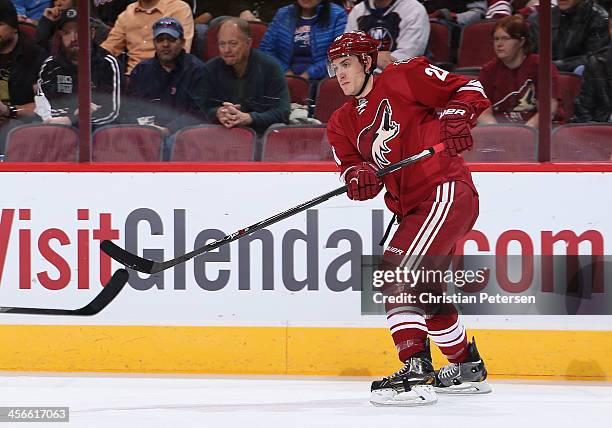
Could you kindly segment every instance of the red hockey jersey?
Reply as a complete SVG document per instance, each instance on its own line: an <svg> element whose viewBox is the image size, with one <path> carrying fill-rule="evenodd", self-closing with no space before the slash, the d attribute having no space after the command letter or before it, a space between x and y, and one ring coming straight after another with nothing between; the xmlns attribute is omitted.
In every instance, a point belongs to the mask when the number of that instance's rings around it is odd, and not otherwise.
<svg viewBox="0 0 612 428"><path fill-rule="evenodd" d="M333 148L336 161L344 174L347 169L364 161L371 162L382 168L415 154L440 142L440 124L436 110L444 107L452 100L461 101L472 105L476 113L470 121L474 126L477 116L491 105L478 81L451 74L431 64L422 56L389 65L381 75L374 78L373 89L366 97L349 101L333 113L327 127L328 139ZM428 197L438 184L450 181L464 181L474 188L470 173L461 156L450 157L440 153L387 175L383 178L387 193L384 198L390 210L396 214L403 216Z"/></svg>

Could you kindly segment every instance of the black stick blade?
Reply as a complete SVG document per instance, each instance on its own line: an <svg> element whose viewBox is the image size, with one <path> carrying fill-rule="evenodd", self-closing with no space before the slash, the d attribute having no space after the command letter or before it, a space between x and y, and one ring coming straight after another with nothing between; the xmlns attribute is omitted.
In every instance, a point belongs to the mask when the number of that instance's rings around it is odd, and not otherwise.
<svg viewBox="0 0 612 428"><path fill-rule="evenodd" d="M35 315L56 315L79 316L91 316L97 314L106 307L119 293L127 283L129 275L126 269L118 269L113 275L108 283L104 287L102 291L88 304L81 308L71 310L67 309L41 308L2 307L0 307L0 313L24 314Z"/></svg>
<svg viewBox="0 0 612 428"><path fill-rule="evenodd" d="M155 262L138 256L129 252L113 243L112 241L108 240L101 241L100 247L104 253L105 253L113 259L127 267L131 268L144 273L154 273L153 268Z"/></svg>

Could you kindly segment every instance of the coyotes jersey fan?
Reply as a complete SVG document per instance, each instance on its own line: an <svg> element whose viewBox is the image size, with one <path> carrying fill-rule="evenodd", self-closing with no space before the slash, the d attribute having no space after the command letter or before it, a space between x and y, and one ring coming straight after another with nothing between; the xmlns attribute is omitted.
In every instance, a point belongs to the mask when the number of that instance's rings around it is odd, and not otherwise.
<svg viewBox="0 0 612 428"><path fill-rule="evenodd" d="M474 113L469 119L473 127L477 117L489 104L480 83L448 72L428 63L424 57L417 57L390 65L381 75L374 77L373 90L365 97L348 102L333 114L328 124L328 137L343 173L349 168L364 161L371 162L382 168L421 151L440 142L440 124L436 110L443 108L452 100L473 105ZM470 175L461 157L457 156L437 155L383 177L388 194L385 199L390 210L398 215L405 215L419 202L428 196L439 184L453 180L462 181L474 188Z"/></svg>
<svg viewBox="0 0 612 428"><path fill-rule="evenodd" d="M537 111L538 73L539 56L535 54L529 54L518 68L512 69L505 66L503 62L496 58L485 64L480 72L479 79L482 83L486 93L489 97L493 105L493 112L498 122L514 122L523 123L528 121ZM552 98L560 99L558 83L558 72L556 67L552 66L551 70L552 88ZM559 107L555 119L560 120L564 115Z"/></svg>
<svg viewBox="0 0 612 428"><path fill-rule="evenodd" d="M472 145L470 128L475 125L478 115L491 105L478 81L456 76L428 63L422 56L390 64L380 76L372 77L378 54L378 43L362 31L342 35L333 42L328 51L330 74L335 74L344 93L355 98L333 113L328 126L328 136L346 184L349 199L363 200L375 197L385 185L387 205L401 220L386 249L379 269L391 273L396 270L446 270L456 244L472 227L478 215L478 197L469 173L459 153ZM483 394L491 390L486 383L486 369L473 340L468 342L466 332L454 306L448 303L427 305L417 297L421 293L442 292L444 284L418 281L407 288L398 280L386 280L380 292L393 298L410 292L414 300L408 302L394 299L385 302L388 323L399 358L405 365L397 372L371 384L371 402L376 405L418 405L435 403L436 389L448 392L457 387ZM447 147L444 151L380 178L375 174L378 170L440 143ZM427 339L429 335L451 363L435 372L432 364Z"/></svg>

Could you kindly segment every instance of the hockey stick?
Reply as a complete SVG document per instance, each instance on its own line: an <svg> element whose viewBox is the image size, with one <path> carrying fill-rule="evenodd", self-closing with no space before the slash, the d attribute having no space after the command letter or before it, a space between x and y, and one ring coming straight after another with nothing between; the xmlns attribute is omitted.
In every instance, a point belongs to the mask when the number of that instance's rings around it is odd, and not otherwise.
<svg viewBox="0 0 612 428"><path fill-rule="evenodd" d="M24 314L35 315L57 315L80 316L89 316L97 314L102 310L116 297L126 284L129 276L127 270L123 269L118 269L113 275L108 283L104 287L102 291L88 304L80 308L71 310L67 309L39 308L9 307L0 307L0 313Z"/></svg>
<svg viewBox="0 0 612 428"><path fill-rule="evenodd" d="M129 252L108 240L101 241L101 249L112 258L122 264L143 273L154 274L175 266L201 254L212 250L278 222L326 201L347 191L347 186L345 185L337 189L322 195L240 230L176 258L166 261L159 262L143 258ZM445 148L444 144L440 143L415 155L411 156L378 171L376 176L381 177L441 151Z"/></svg>

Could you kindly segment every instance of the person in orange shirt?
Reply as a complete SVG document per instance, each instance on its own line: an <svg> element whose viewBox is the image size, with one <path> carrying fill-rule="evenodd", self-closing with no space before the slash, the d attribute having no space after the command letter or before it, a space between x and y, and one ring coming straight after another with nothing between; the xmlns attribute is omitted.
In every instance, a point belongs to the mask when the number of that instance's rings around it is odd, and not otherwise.
<svg viewBox="0 0 612 428"><path fill-rule="evenodd" d="M181 0L140 0L129 5L124 12L120 14L113 28L101 46L116 57L126 50L128 55L127 72L128 76L136 65L143 60L151 58L155 55L152 33L152 27L155 22L164 17L171 17L176 19L183 25L185 42L185 51L190 52L192 40L194 35L194 24L192 12L187 3Z"/></svg>

